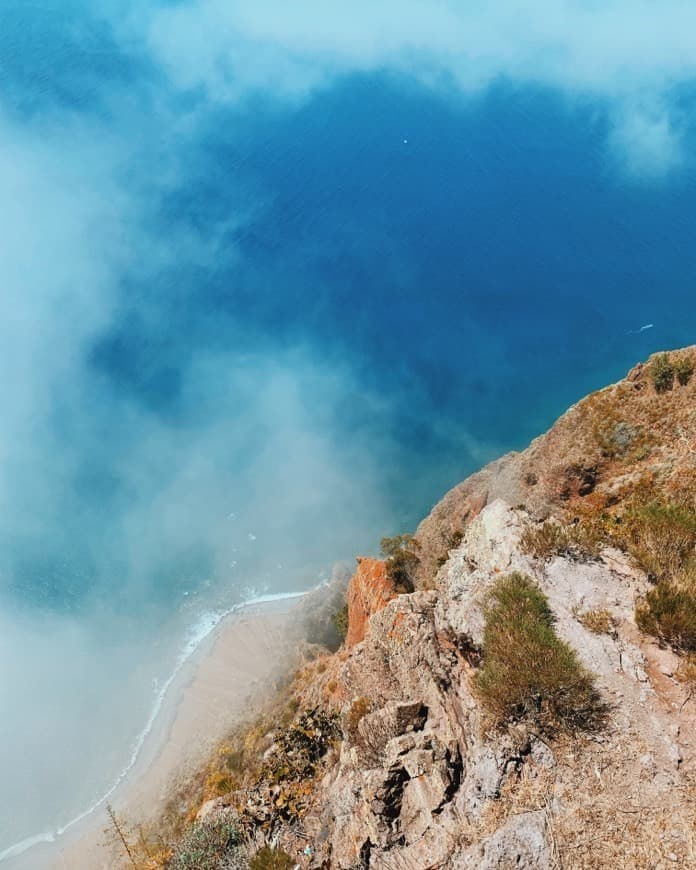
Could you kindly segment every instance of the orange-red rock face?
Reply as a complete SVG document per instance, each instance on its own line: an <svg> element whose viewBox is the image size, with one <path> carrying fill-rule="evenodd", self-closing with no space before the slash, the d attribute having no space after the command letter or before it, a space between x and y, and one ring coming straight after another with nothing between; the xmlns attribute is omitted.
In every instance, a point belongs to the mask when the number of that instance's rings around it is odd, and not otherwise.
<svg viewBox="0 0 696 870"><path fill-rule="evenodd" d="M383 609L396 595L393 583L387 575L385 561L369 558L359 558L358 567L350 582L347 592L348 616L349 625L345 643L348 649L365 639L369 619L372 615Z"/></svg>

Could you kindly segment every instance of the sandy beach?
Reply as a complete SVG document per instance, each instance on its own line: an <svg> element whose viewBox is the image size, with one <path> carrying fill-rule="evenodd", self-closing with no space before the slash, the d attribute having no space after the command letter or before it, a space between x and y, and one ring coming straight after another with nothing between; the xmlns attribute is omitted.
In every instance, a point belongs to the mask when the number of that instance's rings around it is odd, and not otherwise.
<svg viewBox="0 0 696 870"><path fill-rule="evenodd" d="M249 715L249 711L260 702L292 651L286 628L297 600L290 599L253 605L224 619L183 667L170 687L161 709L133 768L109 800L120 817L131 823L146 823L158 816L174 786L205 760L231 727ZM107 827L106 805L102 805L52 843L43 843L2 864L10 870L112 870L120 866L103 830Z"/></svg>

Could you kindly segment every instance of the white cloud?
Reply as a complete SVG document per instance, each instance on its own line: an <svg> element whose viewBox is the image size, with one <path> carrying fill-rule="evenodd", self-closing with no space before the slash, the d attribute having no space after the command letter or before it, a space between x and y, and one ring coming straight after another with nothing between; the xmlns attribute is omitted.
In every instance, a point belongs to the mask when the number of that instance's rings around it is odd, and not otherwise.
<svg viewBox="0 0 696 870"><path fill-rule="evenodd" d="M668 172L680 167L685 159L682 138L676 117L662 104L634 104L627 102L616 113L614 126L610 138L610 144L620 159L625 161L628 169L635 175L646 179L661 178Z"/></svg>
<svg viewBox="0 0 696 870"><path fill-rule="evenodd" d="M610 0L602 1L498 0L492 2L441 0L358 0L350 4L314 0L286 3L271 0L193 0L153 10L145 26L147 46L178 88L202 88L212 100L240 100L262 91L276 98L301 99L344 73L386 68L411 75L429 84L444 80L468 92L480 90L499 78L557 88L571 95L599 98L615 116L614 145L624 149L630 169L669 167L679 160L679 147L666 96L674 85L692 81L696 73L696 5L682 0ZM638 97L662 103L662 114L656 119L630 109Z"/></svg>

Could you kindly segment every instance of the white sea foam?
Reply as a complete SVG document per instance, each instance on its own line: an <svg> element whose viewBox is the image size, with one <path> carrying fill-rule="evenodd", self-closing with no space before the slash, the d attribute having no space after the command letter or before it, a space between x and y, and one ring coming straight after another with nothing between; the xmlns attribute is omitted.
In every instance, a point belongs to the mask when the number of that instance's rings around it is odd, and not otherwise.
<svg viewBox="0 0 696 870"><path fill-rule="evenodd" d="M300 598L324 585L300 592L265 594L257 594L251 589L247 600L222 611L203 613L192 629L189 636L180 653L173 670L157 692L148 720L134 742L131 753L126 765L106 792L89 807L58 829L34 835L23 840L0 852L0 863L10 858L17 857L37 845L51 843L107 803L135 766L146 740L153 728L171 686L183 667L204 641L224 619L236 613L254 606Z"/></svg>

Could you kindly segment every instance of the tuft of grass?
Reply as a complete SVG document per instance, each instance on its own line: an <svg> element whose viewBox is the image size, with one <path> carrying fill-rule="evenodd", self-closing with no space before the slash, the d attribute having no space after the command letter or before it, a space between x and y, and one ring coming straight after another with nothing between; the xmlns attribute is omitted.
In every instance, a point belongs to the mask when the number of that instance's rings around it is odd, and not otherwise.
<svg viewBox="0 0 696 870"><path fill-rule="evenodd" d="M417 572L420 562L417 552L418 548L418 543L412 535L400 535L392 537L383 537L380 543L381 555L385 558L387 576L391 579L398 594L408 594L414 592Z"/></svg>
<svg viewBox="0 0 696 870"><path fill-rule="evenodd" d="M665 393L673 388L675 372L675 368L671 361L670 355L666 353L660 353L650 363L649 373L655 389L657 393Z"/></svg>
<svg viewBox="0 0 696 870"><path fill-rule="evenodd" d="M344 722L344 732L348 735L354 738L357 733L359 723L365 715L371 712L371 704L368 698L364 697L360 697L353 702L345 715Z"/></svg>
<svg viewBox="0 0 696 870"><path fill-rule="evenodd" d="M674 365L674 367L678 383L682 386L686 386L690 381L694 372L694 361L689 357L681 357Z"/></svg>
<svg viewBox="0 0 696 870"><path fill-rule="evenodd" d="M592 609L587 611L577 614L578 621L586 628L590 631L596 634L611 634L614 629L614 621L609 611L605 609Z"/></svg>
<svg viewBox="0 0 696 870"><path fill-rule="evenodd" d="M497 727L514 722L526 722L551 738L559 732L594 731L601 727L606 715L606 705L602 702L591 675L580 663L571 647L558 637L553 626L554 618L545 595L529 577L519 573L514 573L498 579L488 596L484 609L485 621L482 666L475 676L475 685L481 700L492 716Z"/></svg>
<svg viewBox="0 0 696 870"><path fill-rule="evenodd" d="M256 853L249 861L249 870L294 870L296 863L289 854L281 849L265 846Z"/></svg>
<svg viewBox="0 0 696 870"><path fill-rule="evenodd" d="M580 561L588 561L597 558L603 542L594 525L587 523L567 524L561 523L554 519L549 519L539 525L527 527L521 537L520 543L523 551L544 562L550 561L557 556L570 558Z"/></svg>
<svg viewBox="0 0 696 870"><path fill-rule="evenodd" d="M681 660L678 668L675 674L676 679L680 682L692 687L696 686L696 654L687 654Z"/></svg>
<svg viewBox="0 0 696 870"><path fill-rule="evenodd" d="M696 512L685 504L651 501L643 502L639 499L630 505L612 532L618 543L653 580L672 582L681 576L691 565L694 559L696 543Z"/></svg>
<svg viewBox="0 0 696 870"><path fill-rule="evenodd" d="M647 593L644 599L636 605L635 614L636 623L640 630L657 638L661 643L670 645L678 651L684 653L696 653L696 591L694 582L679 585L675 582L662 581Z"/></svg>

